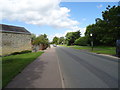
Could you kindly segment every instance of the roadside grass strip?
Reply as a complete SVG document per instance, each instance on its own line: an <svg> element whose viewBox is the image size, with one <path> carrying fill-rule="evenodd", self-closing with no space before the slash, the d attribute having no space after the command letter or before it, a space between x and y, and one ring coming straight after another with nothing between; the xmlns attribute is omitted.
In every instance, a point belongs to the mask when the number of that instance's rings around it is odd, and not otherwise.
<svg viewBox="0 0 120 90"><path fill-rule="evenodd" d="M116 48L115 47L107 46L96 46L93 48L93 52L92 49L90 46L75 46L77 45L69 46L65 45L61 45L59 46L69 47L75 49L85 50L99 54L103 54L114 55L116 54Z"/></svg>
<svg viewBox="0 0 120 90"><path fill-rule="evenodd" d="M7 56L2 58L2 87L4 88L14 77L18 74L29 64L35 60L38 56L43 55L41 54L45 52L33 52L31 53L22 54Z"/></svg>

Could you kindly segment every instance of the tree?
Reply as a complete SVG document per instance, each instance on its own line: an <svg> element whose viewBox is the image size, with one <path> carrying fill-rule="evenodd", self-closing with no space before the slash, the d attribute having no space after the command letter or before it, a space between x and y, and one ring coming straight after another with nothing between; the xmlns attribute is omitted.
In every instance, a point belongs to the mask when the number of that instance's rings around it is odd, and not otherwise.
<svg viewBox="0 0 120 90"><path fill-rule="evenodd" d="M105 28L103 28L106 24L106 22L105 22L101 20L99 21L95 24L94 24L87 26L86 30L85 35L88 39L88 43L89 45L92 40L94 43L94 45L101 45L105 43L102 42L104 35L105 37L105 32L106 32ZM92 37L89 35L92 34Z"/></svg>
<svg viewBox="0 0 120 90"><path fill-rule="evenodd" d="M120 21L120 6L116 6L110 7L111 6L107 7L107 10L103 12L102 13L103 19L107 24L106 28L107 27L109 27L109 31L108 34L110 34L112 38L109 37L111 41L115 44L116 39L120 39L120 23L119 25Z"/></svg>
<svg viewBox="0 0 120 90"><path fill-rule="evenodd" d="M68 32L65 37L66 37L67 45L73 45L75 41L75 40L79 38L81 34L80 35L80 31L75 31L77 32Z"/></svg>
<svg viewBox="0 0 120 90"><path fill-rule="evenodd" d="M87 44L88 39L87 41L88 38L86 37L81 37L75 40L75 45L77 45L86 46Z"/></svg>
<svg viewBox="0 0 120 90"><path fill-rule="evenodd" d="M48 45L49 43L49 41L46 34L42 35L40 35L34 39L32 44L35 45L41 45L39 44Z"/></svg>
<svg viewBox="0 0 120 90"><path fill-rule="evenodd" d="M59 44L64 44L65 40L64 37L60 37L59 40Z"/></svg>
<svg viewBox="0 0 120 90"><path fill-rule="evenodd" d="M120 10L120 6L113 6L112 9L109 5L106 9L107 9L106 11L102 12L103 20L102 20L98 18L96 19L96 23L88 26L86 29L85 36L86 36L90 39L88 39L89 43L88 41L89 44L91 40L90 33L94 34L93 35L92 37L94 41L94 45L107 45L111 46L115 45L116 40L119 39L120 39L120 23L119 25L120 19L120 12L119 14Z"/></svg>
<svg viewBox="0 0 120 90"><path fill-rule="evenodd" d="M34 39L35 41L36 35L35 34L31 34L31 43L33 43Z"/></svg>
<svg viewBox="0 0 120 90"><path fill-rule="evenodd" d="M55 36L56 37L54 37L52 42L54 43L52 44L58 44L59 42L59 38Z"/></svg>

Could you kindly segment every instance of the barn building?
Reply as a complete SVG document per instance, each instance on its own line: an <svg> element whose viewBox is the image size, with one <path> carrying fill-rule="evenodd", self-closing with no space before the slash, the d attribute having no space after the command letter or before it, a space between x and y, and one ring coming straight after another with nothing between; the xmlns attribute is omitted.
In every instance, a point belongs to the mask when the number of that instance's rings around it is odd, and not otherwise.
<svg viewBox="0 0 120 90"><path fill-rule="evenodd" d="M0 40L1 38L0 47L1 50L0 51L0 56L6 55L16 52L20 52L26 50L31 50L31 33L28 31L23 27L14 26L2 24L0 24L0 28L1 26L0 31Z"/></svg>

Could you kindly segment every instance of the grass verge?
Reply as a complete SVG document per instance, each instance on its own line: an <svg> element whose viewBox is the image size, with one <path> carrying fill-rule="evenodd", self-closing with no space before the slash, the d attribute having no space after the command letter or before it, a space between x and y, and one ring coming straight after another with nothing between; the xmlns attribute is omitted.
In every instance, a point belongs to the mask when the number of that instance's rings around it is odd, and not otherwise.
<svg viewBox="0 0 120 90"><path fill-rule="evenodd" d="M93 52L90 46L74 46L76 45L72 46L60 45L61 46L68 47L76 49L80 49L85 50L96 53L101 54L115 55L116 53L116 48L115 47L105 46L96 46L93 48Z"/></svg>
<svg viewBox="0 0 120 90"><path fill-rule="evenodd" d="M2 58L2 87L4 88L15 76L19 73L29 64L33 61L44 52L34 52L32 53L28 53L16 55L7 56Z"/></svg>

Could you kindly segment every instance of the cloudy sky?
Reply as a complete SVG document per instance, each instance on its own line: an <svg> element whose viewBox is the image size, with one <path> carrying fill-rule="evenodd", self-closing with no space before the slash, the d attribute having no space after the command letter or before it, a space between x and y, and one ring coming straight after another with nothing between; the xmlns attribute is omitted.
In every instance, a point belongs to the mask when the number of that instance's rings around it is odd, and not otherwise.
<svg viewBox="0 0 120 90"><path fill-rule="evenodd" d="M80 30L82 34L83 37L84 35L84 33L87 25L95 23L95 18L102 18L102 14L101 12L105 10L106 6L111 5L111 6L119 4L116 2L78 2L78 0L74 0L77 2L73 2L73 0L67 2L67 0L27 0L0 0L1 6L0 4L0 8L2 8L2 10L0 10L0 13L2 13L2 18L0 18L1 19L3 24L13 25L17 26L21 26L24 27L32 33L36 34L37 35L44 34L44 33L48 35L48 36L51 41L53 37L56 36L60 37L65 35L67 32Z"/></svg>

